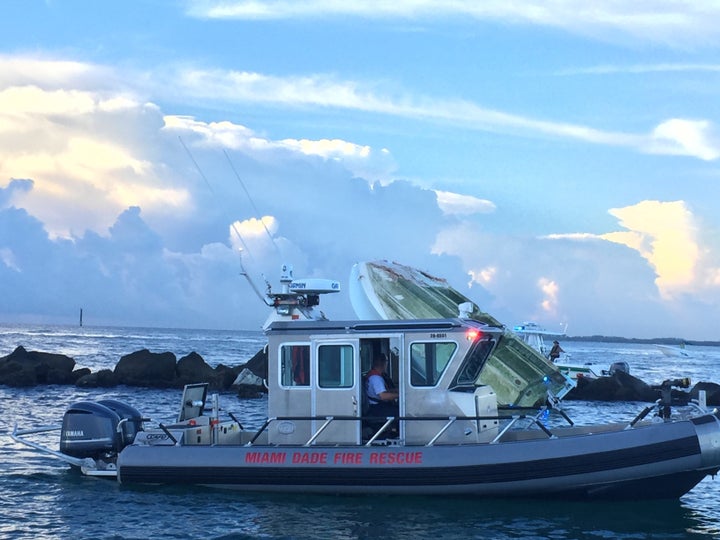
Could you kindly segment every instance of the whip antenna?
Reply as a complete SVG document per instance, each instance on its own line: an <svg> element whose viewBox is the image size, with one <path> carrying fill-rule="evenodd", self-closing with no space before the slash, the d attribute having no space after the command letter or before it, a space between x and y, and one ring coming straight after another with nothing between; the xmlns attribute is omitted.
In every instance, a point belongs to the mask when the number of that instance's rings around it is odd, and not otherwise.
<svg viewBox="0 0 720 540"><path fill-rule="evenodd" d="M201 169L199 165L186 145L180 136L178 136L178 139L196 168L199 174L213 194L213 195L217 196L214 189L205 175ZM235 225L235 221L229 218L232 228L238 237L243 247L250 255L252 258L252 254L242 236L238 230Z"/></svg>
<svg viewBox="0 0 720 540"><path fill-rule="evenodd" d="M260 299L265 303L269 305L268 300L258 289L250 277L244 266L242 256L243 249L254 259L253 255L243 237L232 219L226 216L229 220L232 228L244 248L240 250L240 257L241 275L245 276L251 287ZM177 137L200 175L213 195L218 196L192 154L180 136ZM265 276L261 274L267 287L270 291L270 285ZM274 242L272 244L278 249ZM263 223L266 231L268 230Z"/></svg>
<svg viewBox="0 0 720 540"><path fill-rule="evenodd" d="M255 216L257 215L268 237L275 248L279 257L283 259L281 251L272 235L261 216L261 215L243 181L236 169L226 150L223 148L223 152L234 174L244 191L253 209Z"/></svg>

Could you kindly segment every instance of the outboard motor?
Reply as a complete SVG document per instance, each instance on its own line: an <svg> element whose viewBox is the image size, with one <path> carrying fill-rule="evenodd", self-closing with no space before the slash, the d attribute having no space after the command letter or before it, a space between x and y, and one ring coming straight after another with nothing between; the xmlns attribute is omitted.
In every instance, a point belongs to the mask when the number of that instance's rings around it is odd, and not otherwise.
<svg viewBox="0 0 720 540"><path fill-rule="evenodd" d="M132 443L137 432L142 429L142 419L140 413L132 407L116 400L103 400L97 403L91 402L79 402L71 406L64 414L60 442L60 452L78 458L113 459L127 445Z"/></svg>
<svg viewBox="0 0 720 540"><path fill-rule="evenodd" d="M119 450L134 442L135 437L138 432L143 430L143 418L139 411L133 407L125 403L111 399L99 400L98 403L107 407L117 413L121 420L120 425L121 445Z"/></svg>
<svg viewBox="0 0 720 540"><path fill-rule="evenodd" d="M60 451L65 454L80 458L94 458L107 457L118 451L120 437L117 432L117 426L120 421L120 416L108 407L97 403L89 402L80 402L71 406L64 414L60 442Z"/></svg>
<svg viewBox="0 0 720 540"><path fill-rule="evenodd" d="M630 368L628 363L624 361L619 361L611 364L609 371L609 375L613 375L616 372L621 371L627 374L630 374Z"/></svg>

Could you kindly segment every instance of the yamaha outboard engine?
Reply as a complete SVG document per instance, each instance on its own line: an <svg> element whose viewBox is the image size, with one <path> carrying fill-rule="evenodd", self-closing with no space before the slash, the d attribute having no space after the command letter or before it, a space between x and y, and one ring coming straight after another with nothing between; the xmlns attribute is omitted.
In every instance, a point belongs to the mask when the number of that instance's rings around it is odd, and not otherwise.
<svg viewBox="0 0 720 540"><path fill-rule="evenodd" d="M121 444L119 451L126 446L133 443L137 432L143 430L143 418L139 411L133 407L125 403L111 399L99 400L98 403L107 407L119 415L121 419L120 426Z"/></svg>
<svg viewBox="0 0 720 540"><path fill-rule="evenodd" d="M98 403L90 402L80 402L73 405L64 414L60 443L60 452L78 458L113 459L128 444L132 443L138 430L142 429L142 418L138 411L127 405L114 400L104 400Z"/></svg>
<svg viewBox="0 0 720 540"><path fill-rule="evenodd" d="M630 368L628 363L624 361L619 361L611 364L609 371L609 373L611 376L616 372L621 371L625 373L630 374Z"/></svg>

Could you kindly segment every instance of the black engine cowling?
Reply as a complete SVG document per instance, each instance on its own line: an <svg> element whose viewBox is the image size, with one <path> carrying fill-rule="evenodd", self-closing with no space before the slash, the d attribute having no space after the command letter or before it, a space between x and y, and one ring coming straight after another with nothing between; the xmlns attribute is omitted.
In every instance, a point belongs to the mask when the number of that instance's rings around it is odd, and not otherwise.
<svg viewBox="0 0 720 540"><path fill-rule="evenodd" d="M98 401L98 403L107 407L117 413L124 422L121 422L121 449L130 444L132 444L138 431L143 430L143 420L142 416L138 410L128 404L112 399L107 399Z"/></svg>
<svg viewBox="0 0 720 540"><path fill-rule="evenodd" d="M139 412L132 407L121 402L113 400L103 400L99 402L78 402L71 406L64 414L60 443L60 452L78 458L108 459L114 457L127 445L132 443L137 432L142 429L142 418Z"/></svg>
<svg viewBox="0 0 720 540"><path fill-rule="evenodd" d="M612 375L617 371L621 371L625 373L630 374L630 368L628 363L624 361L619 361L611 364L609 371L609 374Z"/></svg>

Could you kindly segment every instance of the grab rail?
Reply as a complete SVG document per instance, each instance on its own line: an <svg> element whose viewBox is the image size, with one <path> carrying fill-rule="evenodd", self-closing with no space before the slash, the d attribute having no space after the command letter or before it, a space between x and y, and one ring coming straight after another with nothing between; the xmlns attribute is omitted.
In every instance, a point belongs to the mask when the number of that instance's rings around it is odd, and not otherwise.
<svg viewBox="0 0 720 540"><path fill-rule="evenodd" d="M320 428L318 428L314 435L303 445L305 446L311 446L312 444L320 435L330 424L334 419L332 416L328 416L325 421Z"/></svg>
<svg viewBox="0 0 720 540"><path fill-rule="evenodd" d="M478 421L483 420L510 421L503 429L490 443L497 443L508 430L519 421L528 419L550 438L556 437L538 418L544 411L535 416L524 415L470 416L429 416L407 417L402 416L374 417L340 416L280 416L267 418L249 442L244 446L253 446L263 432L267 430L272 423L286 421L322 421L321 425L312 433L310 437L302 446L312 446L319 437L333 422L354 421L374 421L378 422L383 421L382 425L367 442L363 443L364 446L371 446L394 422L417 422L444 421L445 423L428 441L424 446L433 446L452 425L459 421Z"/></svg>
<svg viewBox="0 0 720 540"><path fill-rule="evenodd" d="M453 416L449 418L447 423L440 430L426 445L427 446L433 446L433 445L437 440L440 437L445 433L456 420L458 418Z"/></svg>

